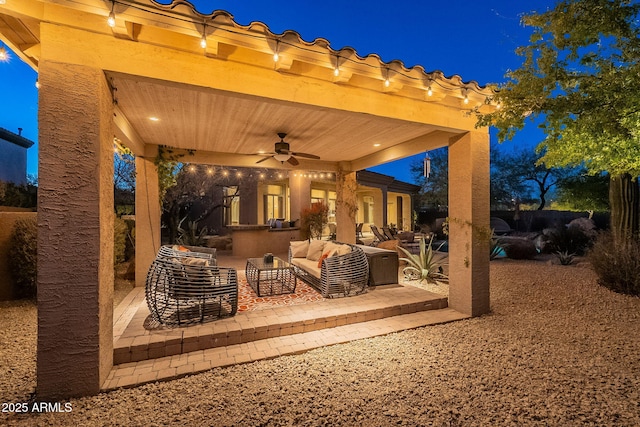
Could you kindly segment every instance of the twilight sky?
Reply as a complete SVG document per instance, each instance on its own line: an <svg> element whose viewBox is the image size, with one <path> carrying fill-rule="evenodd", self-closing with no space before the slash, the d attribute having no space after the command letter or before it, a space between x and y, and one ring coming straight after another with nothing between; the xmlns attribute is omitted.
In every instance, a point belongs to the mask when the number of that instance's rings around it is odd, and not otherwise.
<svg viewBox="0 0 640 427"><path fill-rule="evenodd" d="M440 70L447 76L460 75L464 81L476 80L480 85L502 82L506 71L520 66L520 58L513 53L517 47L527 44L530 30L520 25L520 15L525 12L546 10L555 4L555 0L451 0L444 2L429 2L421 0L398 2L375 0L353 0L348 2L333 0L300 0L296 2L261 0L191 0L198 10L204 14L219 9L229 11L240 25L262 20L275 34L288 30L296 30L307 42L319 37L327 39L335 50L348 45L354 48L361 57L374 52L387 62L396 59L403 61L406 66L422 65L427 71ZM0 64L0 126L17 133L19 127L23 128L23 136L37 142L37 90L34 84L38 74L12 54L11 62ZM377 172L389 174L401 180L413 182L408 166L413 159L409 158L371 169ZM519 144L535 145L543 135L533 126L529 126L512 141L503 144L504 150ZM28 173L37 174L37 144L28 151ZM496 144L495 132L491 131L491 141ZM171 0L160 0L167 5ZM422 159L423 154L414 157Z"/></svg>

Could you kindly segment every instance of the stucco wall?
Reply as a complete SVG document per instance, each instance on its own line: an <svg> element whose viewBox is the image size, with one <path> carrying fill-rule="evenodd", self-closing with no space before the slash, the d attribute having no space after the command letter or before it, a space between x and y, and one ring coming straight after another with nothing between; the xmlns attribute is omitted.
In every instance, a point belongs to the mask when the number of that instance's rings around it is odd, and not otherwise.
<svg viewBox="0 0 640 427"><path fill-rule="evenodd" d="M14 299L14 282L9 271L8 260L8 254L10 247L10 238L15 222L20 219L27 218L35 218L38 214L34 212L0 212L0 301L4 301Z"/></svg>
<svg viewBox="0 0 640 427"><path fill-rule="evenodd" d="M3 153L0 157L0 181L13 182L17 184L24 184L27 182L26 177L27 155L27 149L13 143L0 139L0 153Z"/></svg>

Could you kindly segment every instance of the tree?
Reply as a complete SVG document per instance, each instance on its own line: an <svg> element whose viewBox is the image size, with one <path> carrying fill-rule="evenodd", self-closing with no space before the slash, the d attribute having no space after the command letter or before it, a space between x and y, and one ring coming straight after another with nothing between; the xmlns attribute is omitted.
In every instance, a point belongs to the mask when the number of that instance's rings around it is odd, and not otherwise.
<svg viewBox="0 0 640 427"><path fill-rule="evenodd" d="M174 179L175 184L166 188L162 203L162 218L164 225L167 229L169 242L173 243L177 241L179 229L186 217L190 216L186 223L196 224L210 216L215 210L225 207L225 200L217 190L228 184L228 177L220 174L212 173L213 169L205 165L187 164L179 163L176 168ZM197 216L189 215L196 204L204 208ZM239 189L236 185L236 197Z"/></svg>
<svg viewBox="0 0 640 427"><path fill-rule="evenodd" d="M490 153L490 183L491 209L505 209L513 206L515 200L528 201L531 197L531 190L529 186L525 185L521 179L514 179L513 176L517 175L518 171L511 168L508 162L504 159L504 154L492 145Z"/></svg>
<svg viewBox="0 0 640 427"><path fill-rule="evenodd" d="M562 181L558 186L556 194L556 200L559 205L572 210L583 211L605 211L609 210L608 195L608 189L609 179L608 175L603 174L595 175L589 175L585 173L581 173Z"/></svg>
<svg viewBox="0 0 640 427"><path fill-rule="evenodd" d="M448 205L448 148L444 147L429 152L428 154L431 160L431 172L429 178L424 177L424 168L422 160L415 161L411 164L410 169L416 183L421 186L420 195L420 203L423 207L440 208L446 209Z"/></svg>
<svg viewBox="0 0 640 427"><path fill-rule="evenodd" d="M515 197L524 199L524 195L528 193L526 188L528 184L532 184L536 190L537 197L539 201L538 210L543 210L546 205L546 197L549 191L555 186L573 174L573 170L566 168L548 168L543 164L539 162L538 155L532 150L524 150L492 156L492 161L495 160L495 163L492 162L492 180L493 182L495 172L496 180L502 182L515 193Z"/></svg>
<svg viewBox="0 0 640 427"><path fill-rule="evenodd" d="M132 153L127 149L123 148L118 150L114 155L114 206L116 214L129 213L134 213L135 203L135 188L136 182L135 159Z"/></svg>
<svg viewBox="0 0 640 427"><path fill-rule="evenodd" d="M516 50L524 59L521 67L507 74L508 81L499 88L492 101L501 107L492 113L479 115L478 125L493 125L498 128L500 140L509 139L529 121L543 116L543 127L546 137L537 148L544 154L540 160L551 167L584 166L592 175L608 171L610 178L611 225L617 236L637 233L640 222L640 210L637 178L640 173L640 90L640 28L638 18L640 6L636 1L622 0L562 0L552 9L542 13L533 13L522 17L523 24L534 29L529 45Z"/></svg>

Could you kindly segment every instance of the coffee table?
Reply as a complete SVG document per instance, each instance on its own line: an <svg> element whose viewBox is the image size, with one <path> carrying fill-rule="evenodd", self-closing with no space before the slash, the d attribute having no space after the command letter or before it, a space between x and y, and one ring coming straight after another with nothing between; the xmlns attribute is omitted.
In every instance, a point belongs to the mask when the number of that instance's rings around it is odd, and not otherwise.
<svg viewBox="0 0 640 427"><path fill-rule="evenodd" d="M294 293L297 283L297 278L294 273L292 265L278 257L273 257L273 262L265 263L263 258L248 258L246 266L246 276L249 284L259 297Z"/></svg>

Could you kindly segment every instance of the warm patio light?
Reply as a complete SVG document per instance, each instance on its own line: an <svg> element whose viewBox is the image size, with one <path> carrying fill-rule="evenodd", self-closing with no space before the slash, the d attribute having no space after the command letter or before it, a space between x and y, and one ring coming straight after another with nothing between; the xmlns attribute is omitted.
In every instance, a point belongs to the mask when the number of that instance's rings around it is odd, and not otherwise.
<svg viewBox="0 0 640 427"><path fill-rule="evenodd" d="M430 96L434 95L433 94L433 92L431 86L429 86L427 91L427 95Z"/></svg>
<svg viewBox="0 0 640 427"><path fill-rule="evenodd" d="M202 49L206 49L207 45L206 32L206 24L207 23L203 24L203 30L202 37L200 41L200 45Z"/></svg>
<svg viewBox="0 0 640 427"><path fill-rule="evenodd" d="M276 45L275 52L273 56L273 58L274 62L278 62L279 58L278 48L279 46L279 42L280 41L276 40Z"/></svg>
<svg viewBox="0 0 640 427"><path fill-rule="evenodd" d="M40 88L40 84L38 79L36 79L35 86L38 90Z"/></svg>
<svg viewBox="0 0 640 427"><path fill-rule="evenodd" d="M6 4L6 0L0 0L0 4Z"/></svg>
<svg viewBox="0 0 640 427"><path fill-rule="evenodd" d="M213 168L209 168L208 167L207 172L209 175L213 175L214 173L214 172Z"/></svg>
<svg viewBox="0 0 640 427"><path fill-rule="evenodd" d="M157 117L153 116L148 118L150 119L149 120L153 121L154 122L158 122L161 120Z"/></svg>
<svg viewBox="0 0 640 427"><path fill-rule="evenodd" d="M114 11L115 1L112 0L112 4L110 13L107 20L108 25L112 28L115 27L116 23L115 15Z"/></svg>
<svg viewBox="0 0 640 427"><path fill-rule="evenodd" d="M334 69L334 76L337 76L335 77L339 76L340 70L339 72L339 68L337 65Z"/></svg>
<svg viewBox="0 0 640 427"><path fill-rule="evenodd" d="M390 85L390 81L389 78L386 78L384 82L384 86L387 87L391 86Z"/></svg>
<svg viewBox="0 0 640 427"><path fill-rule="evenodd" d="M382 145L380 143L376 143L372 145L375 147L379 147Z"/></svg>
<svg viewBox="0 0 640 427"><path fill-rule="evenodd" d="M277 154L273 156L275 160L282 162L282 163L289 160L291 157L291 155L289 154Z"/></svg>
<svg viewBox="0 0 640 427"><path fill-rule="evenodd" d="M4 46L0 46L0 62L7 62L9 59L9 55L5 47ZM0 0L1 1L3 0Z"/></svg>

